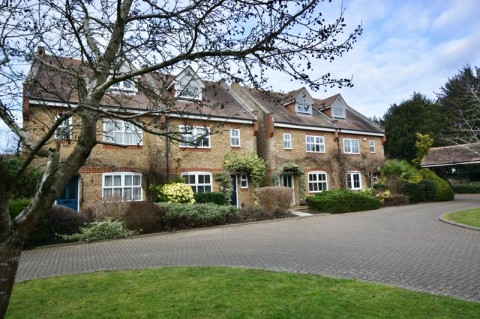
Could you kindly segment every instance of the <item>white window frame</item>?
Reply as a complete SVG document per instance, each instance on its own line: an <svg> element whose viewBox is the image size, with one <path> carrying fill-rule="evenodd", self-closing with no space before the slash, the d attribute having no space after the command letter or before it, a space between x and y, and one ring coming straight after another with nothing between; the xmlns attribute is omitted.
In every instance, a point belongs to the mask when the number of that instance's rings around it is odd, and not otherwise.
<svg viewBox="0 0 480 319"><path fill-rule="evenodd" d="M139 128L133 124L122 120L114 119L105 119L103 122L103 141L109 143L121 145L127 145L139 146L143 145L143 131ZM114 129L110 129L107 127L111 121L114 123ZM137 136L137 140L135 142L135 138L130 138L133 136ZM131 143L127 140L132 139Z"/></svg>
<svg viewBox="0 0 480 319"><path fill-rule="evenodd" d="M178 127L183 141L180 143L180 147L191 148L203 148L207 149L211 148L210 129L209 127L195 126L182 125ZM207 134L200 141L199 138L205 134L205 130ZM201 129L201 133L199 132ZM204 144L208 143L208 145Z"/></svg>
<svg viewBox="0 0 480 319"><path fill-rule="evenodd" d="M191 186L193 191L196 193L212 192L213 191L212 178L212 173L208 172L183 172L185 173L181 173L181 176L185 178L185 183L190 186ZM204 176L202 177L208 176L209 181L207 184L204 179L202 183L202 181L200 176ZM194 176L194 182L192 183L187 176ZM210 187L208 191L204 191L206 187ZM203 188L202 191L199 191L199 188Z"/></svg>
<svg viewBox="0 0 480 319"><path fill-rule="evenodd" d="M138 92L138 89L137 89L133 80L129 79L129 80L122 81L120 82L114 83L109 87L109 91L115 93L123 93L130 94Z"/></svg>
<svg viewBox="0 0 480 319"><path fill-rule="evenodd" d="M373 140L369 140L369 149L370 153L376 153L376 148L375 141Z"/></svg>
<svg viewBox="0 0 480 319"><path fill-rule="evenodd" d="M181 100L201 100L202 98L202 89L198 86L195 85L191 82L186 84L178 83L175 86L175 97L176 97Z"/></svg>
<svg viewBox="0 0 480 319"><path fill-rule="evenodd" d="M347 182L346 180L347 185L346 185L348 189L353 190L361 190L362 188L362 176L361 172L355 171L350 171L352 172L347 172ZM355 181L354 176L358 176L358 186L355 186Z"/></svg>
<svg viewBox="0 0 480 319"><path fill-rule="evenodd" d="M322 171L313 171L308 173L308 187L309 193L317 193L321 192L329 190L328 189L328 175L326 172ZM319 178L320 175L324 175L324 179L323 180ZM319 189L324 187L319 186L321 185L325 184L324 189ZM315 180L311 180L311 177L314 177Z"/></svg>
<svg viewBox="0 0 480 319"><path fill-rule="evenodd" d="M312 106L307 104L303 104L296 102L295 105L297 114L302 115L311 115L312 113Z"/></svg>
<svg viewBox="0 0 480 319"><path fill-rule="evenodd" d="M249 187L248 182L248 175L249 174L244 173L240 174L240 187L244 189Z"/></svg>
<svg viewBox="0 0 480 319"><path fill-rule="evenodd" d="M346 112L345 108L339 107L333 107L332 110L332 114L333 118L342 118L342 119L346 118Z"/></svg>
<svg viewBox="0 0 480 319"><path fill-rule="evenodd" d="M360 144L359 139L344 138L343 141L344 149L344 153L347 154L360 154ZM355 147L354 142L356 142L356 150L355 152Z"/></svg>
<svg viewBox="0 0 480 319"><path fill-rule="evenodd" d="M292 149L292 138L290 133L283 133L284 150L285 149Z"/></svg>
<svg viewBox="0 0 480 319"><path fill-rule="evenodd" d="M126 201L143 201L142 180L142 176L140 173L130 172L112 172L102 174L102 198L107 198L114 196L121 196L122 199ZM131 199L125 199L128 190L130 191ZM111 185L107 185L107 177L111 177ZM138 197L134 199L134 190L138 190ZM120 180L120 184L115 186L115 180ZM138 183L134 183L137 176L138 178ZM120 194L115 194L115 192L120 192ZM107 191L111 189L111 192Z"/></svg>
<svg viewBox="0 0 480 319"><path fill-rule="evenodd" d="M58 127L55 132L55 138L58 139L68 140L71 139L72 133L72 117L69 117L61 123ZM56 119L57 121L60 116L57 116Z"/></svg>
<svg viewBox="0 0 480 319"><path fill-rule="evenodd" d="M239 147L241 146L240 141L240 129L230 129L230 143L231 147Z"/></svg>
<svg viewBox="0 0 480 319"><path fill-rule="evenodd" d="M306 152L311 153L325 153L325 140L323 136L319 136L307 135L305 137L306 148ZM317 149L318 146L318 151Z"/></svg>

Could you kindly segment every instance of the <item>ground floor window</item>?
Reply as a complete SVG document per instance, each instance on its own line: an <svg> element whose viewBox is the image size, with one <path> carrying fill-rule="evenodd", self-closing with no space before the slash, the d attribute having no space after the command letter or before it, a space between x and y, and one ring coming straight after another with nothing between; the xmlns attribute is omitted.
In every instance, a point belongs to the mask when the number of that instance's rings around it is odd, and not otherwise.
<svg viewBox="0 0 480 319"><path fill-rule="evenodd" d="M347 175L347 188L353 190L358 190L362 188L361 185L361 176L360 172L348 172Z"/></svg>
<svg viewBox="0 0 480 319"><path fill-rule="evenodd" d="M138 201L142 200L141 174L137 173L125 172L118 172L114 173L109 173L103 174L103 178L102 195L103 198L116 197L129 201L129 200Z"/></svg>
<svg viewBox="0 0 480 319"><path fill-rule="evenodd" d="M328 189L327 184L327 174L324 172L311 172L309 173L308 174L308 182L309 192L313 193L318 192L326 191Z"/></svg>
<svg viewBox="0 0 480 319"><path fill-rule="evenodd" d="M185 182L192 187L192 190L196 193L212 192L212 174L207 172L189 172L187 173L182 173L181 176L185 178Z"/></svg>

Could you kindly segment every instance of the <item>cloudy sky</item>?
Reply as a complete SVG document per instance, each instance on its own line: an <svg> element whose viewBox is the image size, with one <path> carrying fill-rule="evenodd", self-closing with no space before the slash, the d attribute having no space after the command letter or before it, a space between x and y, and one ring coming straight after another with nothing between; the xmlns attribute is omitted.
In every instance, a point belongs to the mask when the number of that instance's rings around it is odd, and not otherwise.
<svg viewBox="0 0 480 319"><path fill-rule="evenodd" d="M392 104L410 98L414 91L422 93L433 99L440 88L464 65L480 66L480 0L343 0L347 29L353 30L354 26L362 24L364 31L352 50L334 63L322 65L329 72L338 77L353 77L354 88L330 89L326 92L316 92L312 94L316 97L323 98L340 92L349 105L368 116L382 116ZM335 1L324 5L329 16L338 14L342 1ZM292 82L276 80L269 83L287 92L292 89Z"/></svg>

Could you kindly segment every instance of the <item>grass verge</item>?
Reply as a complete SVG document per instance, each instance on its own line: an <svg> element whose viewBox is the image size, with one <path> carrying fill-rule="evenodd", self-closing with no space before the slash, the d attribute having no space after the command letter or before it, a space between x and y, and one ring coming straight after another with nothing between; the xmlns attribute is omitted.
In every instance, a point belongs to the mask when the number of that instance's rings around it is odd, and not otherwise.
<svg viewBox="0 0 480 319"><path fill-rule="evenodd" d="M16 284L14 290L7 318L177 318L362 318L474 318L480 313L480 304L454 299L352 280L326 278L320 276L237 268L219 268L175 267L169 268L100 272L35 280Z"/></svg>
<svg viewBox="0 0 480 319"><path fill-rule="evenodd" d="M480 228L480 208L476 208L474 209L473 209L462 211L451 213L444 216L445 219L453 222L466 225L475 227Z"/></svg>

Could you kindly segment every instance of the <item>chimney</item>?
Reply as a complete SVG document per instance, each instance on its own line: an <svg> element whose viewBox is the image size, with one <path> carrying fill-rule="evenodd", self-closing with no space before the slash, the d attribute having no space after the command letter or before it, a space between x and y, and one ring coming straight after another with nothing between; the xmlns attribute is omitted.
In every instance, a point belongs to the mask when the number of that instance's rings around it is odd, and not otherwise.
<svg viewBox="0 0 480 319"><path fill-rule="evenodd" d="M43 56L45 53L45 47L43 46L38 46L37 49L37 53L39 56Z"/></svg>

